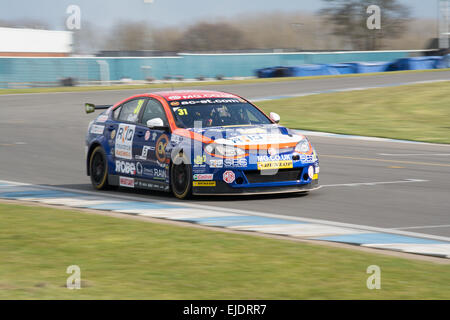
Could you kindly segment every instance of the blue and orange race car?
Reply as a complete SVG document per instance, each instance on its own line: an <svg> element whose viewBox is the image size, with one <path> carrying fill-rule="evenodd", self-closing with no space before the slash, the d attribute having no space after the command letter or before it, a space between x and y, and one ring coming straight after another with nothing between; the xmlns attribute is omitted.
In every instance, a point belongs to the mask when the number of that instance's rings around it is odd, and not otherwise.
<svg viewBox="0 0 450 320"><path fill-rule="evenodd" d="M87 151L87 172L94 187L99 190L118 186L172 192L178 198L183 199L193 195L215 195L305 192L318 188L319 161L316 152L305 136L279 125L280 118L275 112L268 116L248 100L230 93L210 91L170 91L135 95L111 106L96 106L87 102L85 112L90 113L98 109L106 109L90 123L86 139Z"/></svg>

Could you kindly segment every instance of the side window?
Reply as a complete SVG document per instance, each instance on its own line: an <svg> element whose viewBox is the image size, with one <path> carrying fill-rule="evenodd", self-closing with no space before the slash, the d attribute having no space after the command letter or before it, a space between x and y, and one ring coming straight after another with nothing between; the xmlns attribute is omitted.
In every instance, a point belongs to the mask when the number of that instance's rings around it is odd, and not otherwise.
<svg viewBox="0 0 450 320"><path fill-rule="evenodd" d="M142 124L146 125L147 121L156 118L161 118L163 121L164 125L167 125L167 120L165 112L163 107L160 102L154 99L149 99L149 100L143 113L141 121Z"/></svg>
<svg viewBox="0 0 450 320"><path fill-rule="evenodd" d="M120 113L122 107L121 106L117 108L113 111L113 118L116 120L118 120Z"/></svg>
<svg viewBox="0 0 450 320"><path fill-rule="evenodd" d="M258 123L258 119L257 118L250 110L246 110L247 116L250 122L250 124L253 123Z"/></svg>
<svg viewBox="0 0 450 320"><path fill-rule="evenodd" d="M141 109L144 104L146 99L142 98L143 99L135 99L125 103L121 106L121 110L118 119L119 121L132 122L136 122L138 119L139 114Z"/></svg>

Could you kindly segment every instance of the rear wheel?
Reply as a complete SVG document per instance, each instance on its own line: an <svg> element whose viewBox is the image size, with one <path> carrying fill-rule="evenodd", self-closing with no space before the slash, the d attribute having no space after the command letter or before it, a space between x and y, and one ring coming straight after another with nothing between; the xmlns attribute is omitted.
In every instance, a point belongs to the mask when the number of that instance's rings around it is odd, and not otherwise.
<svg viewBox="0 0 450 320"><path fill-rule="evenodd" d="M192 171L191 167L184 158L179 158L174 161L171 165L171 171L170 182L172 191L175 196L180 199L185 199L190 197L192 193Z"/></svg>
<svg viewBox="0 0 450 320"><path fill-rule="evenodd" d="M95 189L100 190L108 189L110 186L108 183L108 165L107 161L106 156L102 148L98 145L93 151L91 155L89 163L90 167L90 176L92 185Z"/></svg>

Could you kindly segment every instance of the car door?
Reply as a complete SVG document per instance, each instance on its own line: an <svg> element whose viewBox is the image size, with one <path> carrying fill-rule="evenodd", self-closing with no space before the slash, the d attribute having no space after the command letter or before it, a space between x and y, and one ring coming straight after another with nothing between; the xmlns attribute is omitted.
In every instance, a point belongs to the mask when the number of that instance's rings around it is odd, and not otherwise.
<svg viewBox="0 0 450 320"><path fill-rule="evenodd" d="M149 98L140 115L139 121L136 127L136 135L135 139L136 153L135 155L137 176L150 182L146 187L153 189L167 190L169 181L169 170L170 156L166 152L166 147L170 140L170 133L166 114L162 105L157 99ZM154 128L150 128L146 125L148 121L157 118L161 118L164 127Z"/></svg>
<svg viewBox="0 0 450 320"><path fill-rule="evenodd" d="M114 136L114 151L112 152L114 165L114 174L123 177L135 178L137 173L136 167L136 163L134 156L136 149L135 141L137 137L136 128L142 108L146 106L147 98L134 98L122 104L117 116L117 127L114 128L115 131ZM120 185L134 187L134 180L120 178Z"/></svg>

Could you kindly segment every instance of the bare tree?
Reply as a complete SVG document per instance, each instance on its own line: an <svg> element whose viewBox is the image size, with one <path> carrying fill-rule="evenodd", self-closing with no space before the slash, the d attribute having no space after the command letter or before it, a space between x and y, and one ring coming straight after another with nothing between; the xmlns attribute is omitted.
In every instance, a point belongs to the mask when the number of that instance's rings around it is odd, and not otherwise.
<svg viewBox="0 0 450 320"><path fill-rule="evenodd" d="M215 51L222 50L239 49L246 45L245 44L243 34L238 29L227 23L218 22L220 23L199 23L191 26L184 32L179 42L179 47L184 50L197 51Z"/></svg>
<svg viewBox="0 0 450 320"><path fill-rule="evenodd" d="M109 50L125 50L129 51L136 50L147 50L152 49L152 39L150 26L145 22L120 22L115 24L110 31L106 41L105 42L103 48Z"/></svg>
<svg viewBox="0 0 450 320"><path fill-rule="evenodd" d="M166 51L183 51L183 49L180 45L183 31L179 28L175 27L166 27L157 29L152 32L153 45L155 50Z"/></svg>
<svg viewBox="0 0 450 320"><path fill-rule="evenodd" d="M402 4L397 0L321 0L326 3L326 7L319 12L325 19L333 25L333 34L345 40L345 42L351 45L352 49L361 50L374 50L382 47L382 40L401 36L406 31L406 23L410 17L410 11L408 7ZM382 25L380 30L369 30L366 23L368 16L366 10L369 5L378 5L381 10L381 21Z"/></svg>
<svg viewBox="0 0 450 320"><path fill-rule="evenodd" d="M49 25L46 23L42 21L34 19L17 19L19 20L10 21L0 20L0 27L19 28L42 29L49 29Z"/></svg>

